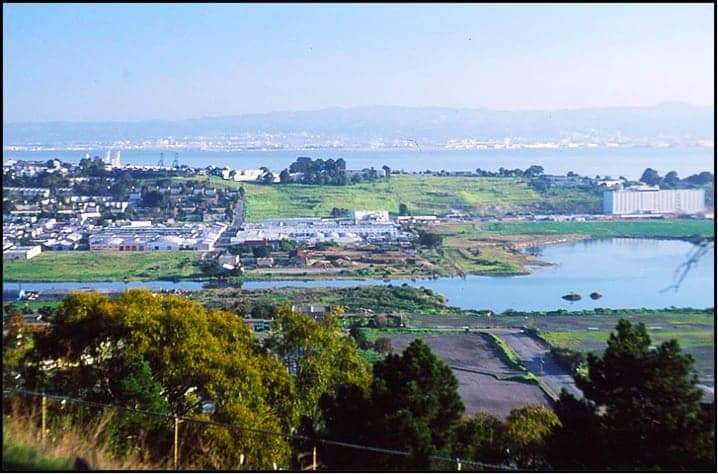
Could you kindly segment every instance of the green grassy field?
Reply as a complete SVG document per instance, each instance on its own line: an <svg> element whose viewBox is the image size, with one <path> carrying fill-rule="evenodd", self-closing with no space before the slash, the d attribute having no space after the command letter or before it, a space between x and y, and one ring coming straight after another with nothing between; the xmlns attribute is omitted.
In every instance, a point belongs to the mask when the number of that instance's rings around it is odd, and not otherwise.
<svg viewBox="0 0 718 474"><path fill-rule="evenodd" d="M57 458L42 454L34 448L17 444L10 439L4 437L3 442L3 448L2 463L3 471L33 471L37 472L58 471L68 471L73 469L73 462L69 459L61 458Z"/></svg>
<svg viewBox="0 0 718 474"><path fill-rule="evenodd" d="M575 205L584 208L589 201L593 206L600 202L600 198L584 191L574 191L570 193L538 194L519 178L501 178L393 176L389 182L384 181L344 186L288 185L265 185L231 182L214 176L210 182L216 186L235 189L244 187L247 199L247 216L250 221L270 218L311 217L327 217L333 207L351 209L387 209L390 213L398 214L400 202L406 204L413 215L429 214L438 215L451 208L481 215L535 209L545 205L550 207Z"/></svg>
<svg viewBox="0 0 718 474"><path fill-rule="evenodd" d="M68 251L64 252L45 252L30 260L19 260L3 261L3 281L116 281L125 279L138 280L188 278L201 276L198 266L199 252L180 251L174 252L122 252L100 251Z"/></svg>
<svg viewBox="0 0 718 474"><path fill-rule="evenodd" d="M609 334L614 330L619 318L624 318L635 324L642 322L645 326L653 344L657 345L671 339L677 340L683 350L691 354L695 360L695 367L701 378L712 378L715 371L714 360L714 330L715 320L713 311L676 310L674 311L657 311L653 313L639 313L633 314L629 311L620 315L570 316L549 316L529 317L528 324L539 329L542 336L553 345L579 351L601 353L605 348ZM514 318L501 316L502 324L509 324L512 320L516 325L527 324L525 319L522 323L520 317Z"/></svg>
<svg viewBox="0 0 718 474"><path fill-rule="evenodd" d="M528 234L555 235L566 234L578 234L591 235L595 237L624 237L669 238L708 237L714 236L714 220L708 219L668 219L664 220L631 220L609 221L567 222L534 221L489 223L481 226L480 233L485 234L511 235Z"/></svg>

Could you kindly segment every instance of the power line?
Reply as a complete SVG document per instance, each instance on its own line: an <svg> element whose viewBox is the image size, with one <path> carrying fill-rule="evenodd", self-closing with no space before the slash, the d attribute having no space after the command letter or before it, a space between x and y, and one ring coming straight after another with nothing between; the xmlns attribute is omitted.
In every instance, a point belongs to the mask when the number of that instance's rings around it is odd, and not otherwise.
<svg viewBox="0 0 718 474"><path fill-rule="evenodd" d="M221 427L242 431L281 437L285 439L311 441L320 444L374 452L382 454L394 455L407 457L412 456L410 452L346 442L311 437L303 435L290 434L214 421L210 420L203 420L182 416L176 416L169 414L85 400L80 398L21 389L3 389L4 395L13 393L45 398L101 408L107 408L167 419L176 419L184 422ZM448 462L497 470L510 471L517 470L510 466L485 463L478 461L469 461L443 456L430 456L431 460Z"/></svg>

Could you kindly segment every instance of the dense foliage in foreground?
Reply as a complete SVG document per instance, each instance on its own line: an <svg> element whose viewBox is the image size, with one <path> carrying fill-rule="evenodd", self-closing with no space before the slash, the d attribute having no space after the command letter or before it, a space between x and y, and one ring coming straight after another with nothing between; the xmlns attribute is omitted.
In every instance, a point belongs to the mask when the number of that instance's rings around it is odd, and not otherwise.
<svg viewBox="0 0 718 474"><path fill-rule="evenodd" d="M586 398L579 401L564 393L554 410L534 405L515 410L503 421L484 414L466 417L453 372L418 339L400 354L391 354L375 363L372 372L359 356L354 340L342 330L335 313L319 321L293 312L287 304L278 309L272 334L261 344L237 314L207 309L186 299L134 290L113 299L97 294L72 294L60 304L49 329L32 334L18 319L8 322L3 341L3 387L15 386L74 396L92 401L306 437L304 441L290 441L290 437L235 430L225 426L182 423L182 467L221 469L244 467L267 470L276 465L298 468L297 455L311 450L313 439L322 438L408 452L407 456L361 452L355 449L319 443L319 460L329 468L421 469L442 468L433 455L512 465L521 468L676 468L711 469L715 461L713 407L702 406L691 370L692 361L672 340L652 349L645 328L621 320L602 357L588 357L588 375L576 379ZM106 432L116 453L130 452L134 439L148 439L149 461L166 462L172 446L171 421L127 413L111 417ZM74 413L75 424L87 423L100 413L87 407ZM202 410L207 401L215 402L214 412ZM52 411L51 419L69 415Z"/></svg>

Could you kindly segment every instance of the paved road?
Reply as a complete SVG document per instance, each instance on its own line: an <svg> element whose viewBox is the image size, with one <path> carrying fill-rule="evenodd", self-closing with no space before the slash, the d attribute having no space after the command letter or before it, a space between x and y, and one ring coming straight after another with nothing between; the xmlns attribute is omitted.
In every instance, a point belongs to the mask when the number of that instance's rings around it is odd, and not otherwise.
<svg viewBox="0 0 718 474"><path fill-rule="evenodd" d="M233 221L231 225L232 228L237 229L243 224L244 220L244 199L240 198L237 203L235 207L234 212Z"/></svg>
<svg viewBox="0 0 718 474"><path fill-rule="evenodd" d="M557 396L563 388L578 398L582 397L582 393L575 385L572 374L561 366L555 361L546 347L540 342L519 329L496 329L490 331L505 340L508 344L518 355L526 367L548 386Z"/></svg>
<svg viewBox="0 0 718 474"><path fill-rule="evenodd" d="M239 199L234 209L233 214L232 222L230 225L220 237L215 245L218 248L222 248L229 247L231 244L230 239L235 236L237 231L244 221L244 199Z"/></svg>

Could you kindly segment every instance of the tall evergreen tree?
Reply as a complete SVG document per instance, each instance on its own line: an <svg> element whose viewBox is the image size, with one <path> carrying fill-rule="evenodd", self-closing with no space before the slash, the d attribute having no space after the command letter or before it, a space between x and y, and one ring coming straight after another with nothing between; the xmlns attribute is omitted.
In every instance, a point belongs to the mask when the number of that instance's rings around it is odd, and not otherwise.
<svg viewBox="0 0 718 474"><path fill-rule="evenodd" d="M571 397L564 395L557 410L563 425L556 435L565 439L569 435L583 442L584 446L577 445L567 458L558 455L555 464L561 467L577 463L585 466L627 469L701 469L716 464L712 446L715 435L715 423L700 404L702 392L696 387L697 377L692 371L693 359L689 354L684 354L675 340L666 341L654 350L643 324L633 325L622 318L608 340L608 346L602 358L590 353L588 360L588 375L576 377L577 386L582 390L587 401L581 404Z"/></svg>

